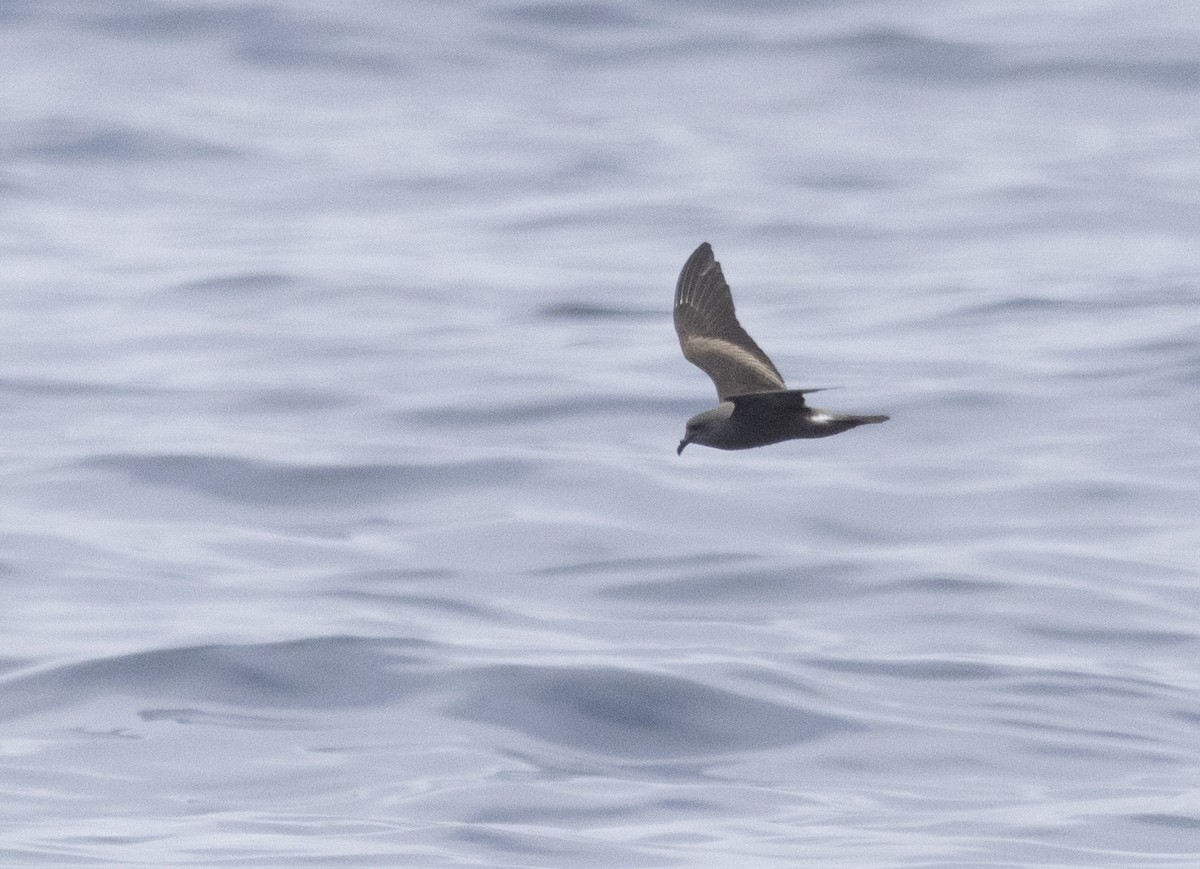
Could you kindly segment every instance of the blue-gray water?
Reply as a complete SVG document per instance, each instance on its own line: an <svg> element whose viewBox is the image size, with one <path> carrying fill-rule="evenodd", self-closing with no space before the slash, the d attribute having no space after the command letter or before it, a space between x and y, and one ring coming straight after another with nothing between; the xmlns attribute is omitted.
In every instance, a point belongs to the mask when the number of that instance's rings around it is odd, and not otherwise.
<svg viewBox="0 0 1200 869"><path fill-rule="evenodd" d="M484 2L9 2L0 7L0 177L2 474L0 493L0 861L4 866L509 867L1197 867L1200 857L1200 33L1193 2ZM713 404L711 382L681 357L668 314L675 277L701 240L713 242L748 328L795 386L836 386L821 406L892 415L888 424L743 453L674 449L687 417Z"/></svg>

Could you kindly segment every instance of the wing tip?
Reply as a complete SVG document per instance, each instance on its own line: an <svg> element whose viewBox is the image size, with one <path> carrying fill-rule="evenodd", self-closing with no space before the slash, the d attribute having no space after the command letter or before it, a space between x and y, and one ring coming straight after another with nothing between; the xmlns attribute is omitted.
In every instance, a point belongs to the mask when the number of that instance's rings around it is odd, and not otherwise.
<svg viewBox="0 0 1200 869"><path fill-rule="evenodd" d="M706 262L711 263L715 261L711 243L704 241L694 250L685 263L684 270L686 271L690 268L694 268Z"/></svg>
<svg viewBox="0 0 1200 869"><path fill-rule="evenodd" d="M702 242L687 259L681 270L676 284L675 303L676 309L690 300L696 284L712 267L715 262L713 258L711 245L707 242Z"/></svg>

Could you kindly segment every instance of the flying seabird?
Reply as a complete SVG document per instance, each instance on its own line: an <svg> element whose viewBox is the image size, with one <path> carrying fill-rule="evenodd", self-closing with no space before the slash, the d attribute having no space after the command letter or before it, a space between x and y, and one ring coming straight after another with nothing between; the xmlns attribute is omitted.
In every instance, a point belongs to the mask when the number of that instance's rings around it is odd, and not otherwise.
<svg viewBox="0 0 1200 869"><path fill-rule="evenodd" d="M674 297L674 322L684 357L707 373L716 386L719 405L691 418L676 453L680 454L690 442L730 451L758 447L793 439L825 437L862 425L887 421L889 416L842 414L807 406L804 396L819 389L789 390L773 363L737 321L731 293L709 243L703 243L692 253L680 273Z"/></svg>

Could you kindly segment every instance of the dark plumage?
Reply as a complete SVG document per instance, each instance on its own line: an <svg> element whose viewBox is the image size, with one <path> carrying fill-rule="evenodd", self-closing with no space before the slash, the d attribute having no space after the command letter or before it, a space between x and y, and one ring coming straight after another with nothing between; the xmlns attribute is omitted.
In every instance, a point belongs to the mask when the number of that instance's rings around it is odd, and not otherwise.
<svg viewBox="0 0 1200 869"><path fill-rule="evenodd" d="M807 406L804 395L820 390L789 390L775 366L737 321L731 293L709 243L702 243L685 263L677 283L674 304L674 321L684 356L711 376L721 404L690 419L676 453L680 453L690 442L727 450L757 447L797 438L814 438L837 434L860 425L888 421L885 415L854 415L840 414Z"/></svg>

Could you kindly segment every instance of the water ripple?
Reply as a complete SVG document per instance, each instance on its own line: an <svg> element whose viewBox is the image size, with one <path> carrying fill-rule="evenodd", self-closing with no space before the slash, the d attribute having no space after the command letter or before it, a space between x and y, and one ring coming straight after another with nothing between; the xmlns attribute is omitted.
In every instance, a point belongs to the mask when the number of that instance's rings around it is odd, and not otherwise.
<svg viewBox="0 0 1200 869"><path fill-rule="evenodd" d="M463 718L513 729L529 736L594 754L655 761L667 758L686 759L814 741L856 729L856 724L846 718L744 696L677 677L608 667L562 667L495 666L471 675L466 697L452 705L453 712Z"/></svg>
<svg viewBox="0 0 1200 869"><path fill-rule="evenodd" d="M82 466L117 473L150 486L181 489L225 500L260 505L283 505L298 504L335 507L373 502L392 497L402 497L419 489L480 486L515 480L530 470L527 464L516 460L468 461L442 465L406 465L384 464L345 465L307 465L205 455L117 455L98 456L84 461Z"/></svg>
<svg viewBox="0 0 1200 869"><path fill-rule="evenodd" d="M0 717L11 718L37 711L78 703L96 695L127 695L160 701L202 701L258 708L316 709L379 704L409 693L424 684L421 678L401 672L399 664L418 665L427 647L416 641L331 637L252 645L212 645L154 650L12 674L3 679L0 695ZM192 713L165 713L158 707L143 711L145 719L195 717Z"/></svg>

